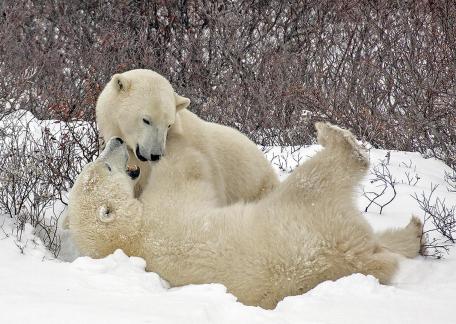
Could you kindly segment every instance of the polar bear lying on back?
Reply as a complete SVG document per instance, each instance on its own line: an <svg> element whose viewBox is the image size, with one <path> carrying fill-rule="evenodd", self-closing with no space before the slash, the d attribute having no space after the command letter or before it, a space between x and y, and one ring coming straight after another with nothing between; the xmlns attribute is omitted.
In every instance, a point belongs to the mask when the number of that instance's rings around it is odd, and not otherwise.
<svg viewBox="0 0 456 324"><path fill-rule="evenodd" d="M395 272L400 256L415 257L420 247L421 222L414 217L406 228L375 234L358 211L353 196L354 188L368 169L368 160L349 132L326 124L318 124L318 141L325 148L300 166L268 196L255 203L240 203L225 207L218 207L214 186L210 179L207 156L185 144L185 138L174 138L172 145L177 151L170 151L152 170L152 178L139 200L133 197L134 182L125 171L128 156L126 147L120 139L111 139L100 157L94 162L86 166L79 176L71 192L69 204L69 224L75 241L83 253L93 257L103 257L120 248L130 255L143 257L147 263L147 270L156 272L173 286L208 283L223 283L243 304L274 308L285 296L302 294L324 280L334 280L356 272L373 275L383 283L388 283Z"/></svg>
<svg viewBox="0 0 456 324"><path fill-rule="evenodd" d="M171 85L164 77L153 71L137 69L114 75L99 96L96 109L97 121L102 137L106 140L112 137L121 137L129 147L130 164L137 164L141 167L142 176L136 186L136 195L138 196L148 181L152 161L158 160L171 149L172 142L166 139L178 135L184 136L188 145L205 155L210 178L213 183L220 205L231 204L238 201L255 201L267 194L278 184L278 178L270 164L252 141L236 130L222 125L203 121L185 108L190 104L190 100L175 93Z"/></svg>

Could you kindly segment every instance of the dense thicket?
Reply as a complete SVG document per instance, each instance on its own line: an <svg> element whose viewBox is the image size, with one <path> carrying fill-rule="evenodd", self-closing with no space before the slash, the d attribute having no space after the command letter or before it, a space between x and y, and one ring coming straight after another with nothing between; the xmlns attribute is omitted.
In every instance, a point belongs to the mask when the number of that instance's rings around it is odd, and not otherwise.
<svg viewBox="0 0 456 324"><path fill-rule="evenodd" d="M125 1L104 0L40 1L6 0L1 3L0 28L0 107L25 108L42 118L75 119L93 120L96 97L113 73L136 68L148 68L156 70L171 80L177 91L191 98L191 109L204 118L236 127L261 144L304 144L313 141L313 120L324 119L350 128L376 146L390 149L413 150L437 157L456 167L456 5L454 1L351 1L347 0L301 1L234 0L230 1Z"/></svg>

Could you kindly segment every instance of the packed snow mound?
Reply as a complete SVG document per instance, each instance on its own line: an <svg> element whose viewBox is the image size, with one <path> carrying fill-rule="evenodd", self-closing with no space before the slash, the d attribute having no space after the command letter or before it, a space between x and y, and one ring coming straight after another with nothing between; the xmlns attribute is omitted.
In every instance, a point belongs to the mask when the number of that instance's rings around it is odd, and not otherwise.
<svg viewBox="0 0 456 324"><path fill-rule="evenodd" d="M129 257L121 250L116 250L113 254L98 260L87 257L80 257L71 263L72 269L90 274L90 282L86 283L96 289L106 291L144 291L160 293L165 291L170 286L155 273L145 272L146 262L141 258L133 256ZM115 278L121 277L125 279L120 281Z"/></svg>

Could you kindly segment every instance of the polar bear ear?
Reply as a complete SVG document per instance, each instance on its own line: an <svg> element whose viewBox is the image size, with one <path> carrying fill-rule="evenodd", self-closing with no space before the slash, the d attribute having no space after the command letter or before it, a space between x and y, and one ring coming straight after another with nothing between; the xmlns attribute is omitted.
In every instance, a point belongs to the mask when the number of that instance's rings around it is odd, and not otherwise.
<svg viewBox="0 0 456 324"><path fill-rule="evenodd" d="M179 95L175 93L176 111L179 111L188 107L190 103L190 99L187 98Z"/></svg>
<svg viewBox="0 0 456 324"><path fill-rule="evenodd" d="M112 78L111 80L113 85L118 92L125 91L125 92L129 90L131 85L131 81L123 75L121 74L115 74Z"/></svg>
<svg viewBox="0 0 456 324"><path fill-rule="evenodd" d="M108 223L112 222L115 218L115 216L110 209L106 206L101 206L98 211L98 217L100 221L104 223Z"/></svg>

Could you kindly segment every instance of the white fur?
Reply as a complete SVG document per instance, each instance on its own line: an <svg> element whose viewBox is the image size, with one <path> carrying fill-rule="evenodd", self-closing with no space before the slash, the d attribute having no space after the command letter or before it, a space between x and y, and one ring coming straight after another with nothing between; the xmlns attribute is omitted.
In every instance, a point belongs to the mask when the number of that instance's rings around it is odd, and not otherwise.
<svg viewBox="0 0 456 324"><path fill-rule="evenodd" d="M374 275L383 283L388 283L396 270L401 254L410 257L416 256L419 251L421 222L414 218L406 228L376 235L357 209L353 196L354 188L368 169L367 158L350 133L333 126L318 124L319 141L325 148L298 168L268 196L254 203L241 203L219 208L215 188L208 170L209 158L187 145L183 139L173 139L176 152L172 151L152 169L151 180L139 200L133 197L133 183L125 173L108 172L98 160L84 169L72 189L69 206L70 228L77 244L82 252L93 257L102 257L121 247L128 255L142 256L147 261L147 270L157 272L173 286L218 282L223 284L245 304L272 308L285 296L302 294L324 280L333 280L357 272ZM108 206L115 218L111 223L100 221L99 206ZM108 157L114 153L107 152Z"/></svg>
<svg viewBox="0 0 456 324"><path fill-rule="evenodd" d="M149 70L133 70L120 74L115 74L100 95L96 106L97 120L102 138L107 139L117 136L125 140L128 147L131 163L140 165L143 174L136 188L137 196L148 182L152 162L140 162L135 154L137 145L141 156L148 157L152 155L167 155L172 148L169 139L178 136L183 136L188 146L202 153L206 158L210 172L210 180L214 185L220 205L230 204L239 201L253 201L262 197L278 184L278 178L269 163L253 142L235 129L203 121L185 108L190 104L190 100L176 94L168 81L156 72ZM144 120L148 121L150 125L146 124Z"/></svg>

